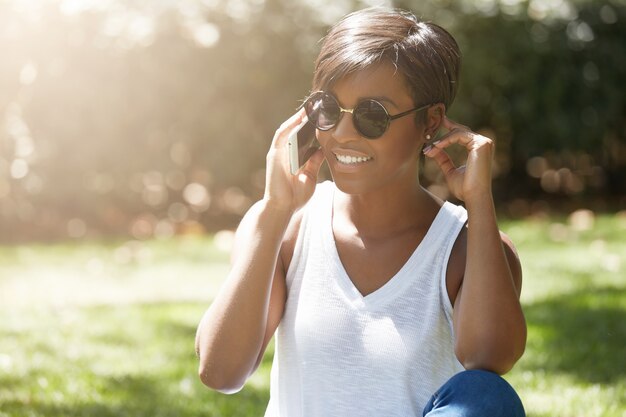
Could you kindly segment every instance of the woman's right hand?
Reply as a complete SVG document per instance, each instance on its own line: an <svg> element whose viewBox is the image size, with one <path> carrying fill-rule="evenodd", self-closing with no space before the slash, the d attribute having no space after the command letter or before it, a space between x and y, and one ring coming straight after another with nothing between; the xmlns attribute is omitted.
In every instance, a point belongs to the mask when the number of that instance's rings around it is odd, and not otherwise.
<svg viewBox="0 0 626 417"><path fill-rule="evenodd" d="M295 175L291 175L289 163L288 138L290 134L302 121L306 116L305 109L301 109L281 125L276 132L266 158L266 180L264 198L266 204L276 209L293 212L303 206L311 197L315 189L320 168L325 158L320 148Z"/></svg>

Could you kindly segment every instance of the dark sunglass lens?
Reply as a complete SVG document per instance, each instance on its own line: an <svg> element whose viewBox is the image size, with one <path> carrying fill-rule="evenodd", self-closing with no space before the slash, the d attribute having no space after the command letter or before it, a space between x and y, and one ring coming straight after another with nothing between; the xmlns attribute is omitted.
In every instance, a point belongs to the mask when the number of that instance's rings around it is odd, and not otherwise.
<svg viewBox="0 0 626 417"><path fill-rule="evenodd" d="M364 136L371 139L377 138L383 135L387 128L389 123L389 117L384 107L376 101L372 100L366 100L359 103L354 111L354 116L355 124L360 133Z"/></svg>
<svg viewBox="0 0 626 417"><path fill-rule="evenodd" d="M340 114L340 109L335 99L327 93L319 92L312 95L305 103L305 110L310 121L320 130L328 130L334 126L338 119Z"/></svg>
<svg viewBox="0 0 626 417"><path fill-rule="evenodd" d="M334 97L328 94L322 94L319 100L319 104L320 108L319 116L317 124L319 128L323 130L327 130L333 127L337 122L340 116L341 112L340 107Z"/></svg>
<svg viewBox="0 0 626 417"><path fill-rule="evenodd" d="M309 120L314 124L317 124L317 120L319 116L320 108L319 92L310 96L306 101L304 105L305 111Z"/></svg>

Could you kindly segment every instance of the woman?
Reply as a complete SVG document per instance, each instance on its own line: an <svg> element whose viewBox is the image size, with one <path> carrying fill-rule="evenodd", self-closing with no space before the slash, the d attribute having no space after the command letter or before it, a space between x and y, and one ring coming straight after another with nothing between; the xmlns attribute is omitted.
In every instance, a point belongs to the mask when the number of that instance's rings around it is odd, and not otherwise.
<svg viewBox="0 0 626 417"><path fill-rule="evenodd" d="M301 109L276 131L268 156L265 196L248 211L238 228L229 278L198 326L196 345L200 361L200 379L209 387L227 393L237 392L258 366L268 343L276 331L276 351L272 371L270 401L265 416L523 416L523 407L515 392L498 374L505 374L523 354L526 337L525 322L519 301L522 269L512 243L498 231L491 189L493 142L446 117L457 90L460 55L456 42L444 29L399 10L375 8L349 14L328 32L316 63L312 94ZM286 144L289 133L307 117L316 127L321 149L294 175L290 174ZM418 171L421 152L438 163L454 196L464 202L465 208L441 201L419 185ZM468 153L466 166L456 168L445 150L452 145L464 146ZM318 169L326 159L334 181L317 184ZM426 144L441 129L446 133L436 142Z"/></svg>

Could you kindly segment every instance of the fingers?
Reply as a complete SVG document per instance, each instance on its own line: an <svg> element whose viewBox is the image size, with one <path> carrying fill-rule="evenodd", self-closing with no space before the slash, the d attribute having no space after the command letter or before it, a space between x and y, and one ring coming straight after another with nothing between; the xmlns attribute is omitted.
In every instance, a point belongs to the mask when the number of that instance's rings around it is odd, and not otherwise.
<svg viewBox="0 0 626 417"><path fill-rule="evenodd" d="M280 125L281 126L277 129L272 141L272 148L279 148L285 146L288 139L290 132L302 123L306 116L305 108L301 108L301 109Z"/></svg>
<svg viewBox="0 0 626 417"><path fill-rule="evenodd" d="M453 144L459 144L467 148L470 146L474 138L474 134L469 130L455 127L447 133L439 138L439 140L433 143L432 146L441 149L445 148Z"/></svg>
<svg viewBox="0 0 626 417"><path fill-rule="evenodd" d="M456 169L456 167L451 159L448 154L444 151L431 149L427 151L426 150L425 154L435 160L435 161L442 171L446 177L452 172Z"/></svg>
<svg viewBox="0 0 626 417"><path fill-rule="evenodd" d="M479 148L486 145L490 147L494 142L490 139L474 132L468 127L455 122L445 116L442 122L442 126L448 130L449 130L447 134L443 135L440 139L424 149L426 155L430 150L437 154L437 150L445 149L446 148L453 144L459 144L465 147L468 151Z"/></svg>
<svg viewBox="0 0 626 417"><path fill-rule="evenodd" d="M425 147L423 151L425 155L435 160L445 175L447 175L457 169L452 160L445 149L454 144L458 144L464 147L475 158L483 159L478 155L487 155L493 152L493 142L492 140L474 132L466 126L462 125L444 117L442 122L442 126L449 130L447 134L443 135L439 140Z"/></svg>

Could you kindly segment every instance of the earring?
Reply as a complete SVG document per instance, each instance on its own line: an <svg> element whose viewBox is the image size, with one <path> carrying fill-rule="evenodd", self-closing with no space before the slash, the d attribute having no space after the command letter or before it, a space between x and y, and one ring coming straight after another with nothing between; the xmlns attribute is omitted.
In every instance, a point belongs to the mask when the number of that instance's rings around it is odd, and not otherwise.
<svg viewBox="0 0 626 417"><path fill-rule="evenodd" d="M426 140L430 140L431 138L431 137L428 133L426 136Z"/></svg>

